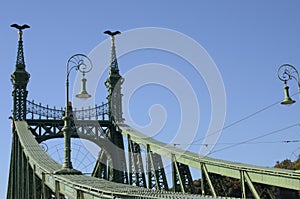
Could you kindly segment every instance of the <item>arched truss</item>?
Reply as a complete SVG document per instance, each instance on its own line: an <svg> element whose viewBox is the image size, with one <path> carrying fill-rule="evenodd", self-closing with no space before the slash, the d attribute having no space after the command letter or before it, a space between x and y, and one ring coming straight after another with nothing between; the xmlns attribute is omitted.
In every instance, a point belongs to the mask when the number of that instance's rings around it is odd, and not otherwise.
<svg viewBox="0 0 300 199"><path fill-rule="evenodd" d="M156 140L150 137L145 138L145 135L125 124L119 123L117 126L124 136L128 136L136 143L145 147L153 153L157 153L161 156L166 157L172 160L175 172L178 171L173 180L177 178L180 182L181 189L184 193L184 180L190 179L188 169L184 169L187 165L201 170L202 179L205 179L213 196L217 196L212 180L211 174L215 174L232 178L239 179L242 184L243 197L246 197L246 192L245 187L247 184L254 198L260 198L260 195L253 183L258 183L273 186L296 190L300 190L300 172L296 171L262 167L227 161L206 157L192 152L186 151ZM205 190L202 182L202 192Z"/></svg>
<svg viewBox="0 0 300 199"><path fill-rule="evenodd" d="M203 195L209 193L216 198L218 194L215 189L214 181L215 175L225 176L237 179L239 179L242 189L242 197L246 197L246 186L254 198L260 198L260 194L255 185L257 183L286 188L296 190L300 190L300 172L261 167L231 162L204 157L194 153L181 150L173 146L168 145L146 136L127 125L122 123L114 123L107 119L106 114L102 115L101 120L91 120L92 115L89 113L98 112L89 108L89 112L82 110L82 113L78 112L77 115L87 115L80 120L74 120L72 137L78 138L78 137L92 141L103 149L99 154L98 160L92 174L95 177L151 189L164 191L170 189L167 180L162 161L162 157L168 157L172 162L172 185L171 189L176 192L194 192L194 189L190 172L189 167L193 167L199 169L202 175L201 190ZM35 138L38 143L50 139L63 137L61 130L63 126L63 121L55 118L48 118L51 114L56 117L57 115L63 113L53 109L52 112L46 107L38 109L32 109L31 118L26 120L26 131L31 133ZM126 138L128 142L127 146L128 172L126 166L126 160L124 155L117 155L124 153L124 145L122 136ZM146 151L146 162L141 156L141 147ZM10 163L15 165L20 164L19 159ZM32 115L40 113L44 114L38 116L37 120ZM24 162L35 159L31 157L27 160L22 157ZM22 128L17 132L25 130L24 123ZM14 180L13 175L11 174L10 180ZM119 149L122 153L116 153ZM103 110L101 107L96 109ZM14 122L20 124L23 122ZM118 161L121 165L116 164Z"/></svg>
<svg viewBox="0 0 300 199"><path fill-rule="evenodd" d="M97 199L104 198L138 198L142 199L151 198L168 198L172 197L181 198L204 198L201 196L189 195L185 194L168 192L162 190L158 192L158 191L150 189L142 189L138 187L125 184L112 182L90 176L80 175L63 175L55 174L55 172L61 168L61 165L52 159L40 146L32 134L26 121L15 121L13 128L13 138L11 159L9 181L10 186L8 187L7 198L9 199L22 198L50 198L53 196L56 198L64 197L82 199L91 198Z"/></svg>

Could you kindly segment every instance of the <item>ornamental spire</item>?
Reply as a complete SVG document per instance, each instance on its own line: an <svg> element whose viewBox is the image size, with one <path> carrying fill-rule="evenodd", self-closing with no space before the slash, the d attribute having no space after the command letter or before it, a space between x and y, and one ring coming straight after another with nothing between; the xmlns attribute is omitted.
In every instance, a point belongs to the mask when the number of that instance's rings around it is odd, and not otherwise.
<svg viewBox="0 0 300 199"><path fill-rule="evenodd" d="M21 26L16 24L12 24L11 27L13 27L19 30L19 35L18 48L16 64L16 68L19 69L25 69L24 53L23 50L23 42L22 37L24 28L25 29L30 28L30 26L26 24L25 24Z"/></svg>
<svg viewBox="0 0 300 199"><path fill-rule="evenodd" d="M107 97L109 105L109 112L110 118L114 119L117 122L123 122L122 113L122 101L121 86L124 80L120 74L119 73L117 58L115 47L115 35L122 33L119 31L112 32L108 30L103 33L110 35L112 43L111 48L111 54L110 69L109 76L106 81L105 84L108 90L108 95Z"/></svg>
<svg viewBox="0 0 300 199"><path fill-rule="evenodd" d="M19 120L21 121L26 119L26 104L27 96L28 92L26 88L29 81L30 75L25 69L24 55L23 48L23 43L22 38L23 30L31 27L26 24L25 24L21 26L16 24L12 24L11 27L13 27L19 30L18 52L17 53L16 67L14 72L11 75L11 80L13 84L14 89L12 93L13 97L13 117L15 120Z"/></svg>
<svg viewBox="0 0 300 199"><path fill-rule="evenodd" d="M121 32L120 31L116 31L112 32L109 30L108 30L103 33L107 34L111 36L112 45L111 43L111 53L110 70L110 74L114 73L118 73L119 71L117 59L116 53L115 42L115 35L121 34Z"/></svg>

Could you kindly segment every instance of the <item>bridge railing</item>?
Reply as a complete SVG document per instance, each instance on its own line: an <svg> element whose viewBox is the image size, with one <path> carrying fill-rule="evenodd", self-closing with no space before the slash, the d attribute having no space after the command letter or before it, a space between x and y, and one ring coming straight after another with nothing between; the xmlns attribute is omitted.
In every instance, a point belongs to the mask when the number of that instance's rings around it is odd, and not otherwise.
<svg viewBox="0 0 300 199"><path fill-rule="evenodd" d="M48 105L44 106L40 103L38 104L33 101L31 101L27 100L26 112L28 117L30 117L28 119L47 119L59 120L64 116L65 112L64 108L57 109L56 107L49 107ZM84 108L80 109L73 108L72 114L73 114L74 119L81 120L93 120L91 119L100 120L109 120L108 103L103 103L100 105L96 105L93 107Z"/></svg>
<svg viewBox="0 0 300 199"><path fill-rule="evenodd" d="M12 156L9 180L13 186L9 186L7 197L8 199L21 198L52 198L51 196L55 195L55 198L59 198L63 195L69 198L87 199L90 198L96 199L109 198L136 198L141 199L154 198L169 198L202 199L207 199L213 197L171 192L167 191L142 188L125 184L117 183L85 175L63 175L55 174L55 171L61 169L61 165L52 159L40 146L37 142L29 129L26 121L14 121L14 126Z"/></svg>
<svg viewBox="0 0 300 199"><path fill-rule="evenodd" d="M239 179L245 184L246 182L248 186L251 189L252 193L258 195L253 183L258 183L273 186L296 190L300 190L300 172L298 171L263 167L222 160L212 158L188 151L186 151L168 144L161 142L145 135L126 124L118 123L120 124L116 124L123 135L127 137L130 136L131 140L140 145L162 156L171 159L175 157L177 162L187 165L200 170L204 174L206 178L209 178L209 173L211 173L234 178ZM255 198L259 198L258 196Z"/></svg>

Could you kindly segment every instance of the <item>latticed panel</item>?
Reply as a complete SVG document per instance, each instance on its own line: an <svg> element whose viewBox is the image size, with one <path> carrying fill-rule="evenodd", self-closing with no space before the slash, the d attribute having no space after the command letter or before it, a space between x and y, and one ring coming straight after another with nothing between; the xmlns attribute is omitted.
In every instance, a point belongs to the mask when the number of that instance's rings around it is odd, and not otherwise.
<svg viewBox="0 0 300 199"><path fill-rule="evenodd" d="M112 148L110 152L112 155L112 160L114 169L113 170L114 182L117 182L126 184L130 183L128 181L128 175L126 162L124 146L123 138L122 134L118 131L117 131L115 126L113 125L111 125L107 132L108 137L115 147Z"/></svg>
<svg viewBox="0 0 300 199"><path fill-rule="evenodd" d="M195 193L195 189L193 184L193 180L188 165L178 162L174 162L173 164L173 170L176 171L174 186L176 192L180 192L179 191L187 193ZM183 187L184 190L183 191L181 187ZM178 168L174 168L174 167L176 167Z"/></svg>
<svg viewBox="0 0 300 199"><path fill-rule="evenodd" d="M142 159L140 145L130 140L130 137L128 140L129 162L129 167L130 171L129 176L129 182L131 185L135 185L137 186L146 188L147 187L143 164L143 160Z"/></svg>
<svg viewBox="0 0 300 199"><path fill-rule="evenodd" d="M34 135L37 141L40 142L53 138L58 138L63 136L62 129L64 124L62 120L45 120L47 119L42 120L28 119L27 122L33 135ZM83 137L88 138L95 142L96 144L97 140L103 139L107 138L107 134L106 134L108 123L99 121L85 121L82 120L78 121L72 122L72 128L73 130L71 136L74 137Z"/></svg>
<svg viewBox="0 0 300 199"><path fill-rule="evenodd" d="M168 185L166 176L163 164L162 159L160 155L154 152L150 151L149 147L147 147L147 167L149 186L150 189L154 188L158 190L168 190Z"/></svg>
<svg viewBox="0 0 300 199"><path fill-rule="evenodd" d="M99 152L99 156L95 165L94 169L92 173L92 176L99 178L100 178L112 181L113 180L111 176L110 177L111 172L110 170L111 166L111 162L109 162L108 158L104 150L101 150L100 154Z"/></svg>
<svg viewBox="0 0 300 199"><path fill-rule="evenodd" d="M15 88L14 92L13 90L14 104L14 110L13 115L15 120L18 121L22 121L26 119L26 104L27 92L25 88Z"/></svg>
<svg viewBox="0 0 300 199"><path fill-rule="evenodd" d="M26 113L31 117L27 119L50 119L57 120L62 119L62 118L65 114L64 108L57 109L56 107L49 107L48 105L44 106L40 104L37 104L33 101L28 101L27 99L26 104ZM108 115L108 103L103 103L100 105L95 105L95 107L89 107L85 109L78 109L74 108L72 112L72 113L74 120L98 120L107 121L109 120Z"/></svg>
<svg viewBox="0 0 300 199"><path fill-rule="evenodd" d="M123 121L122 114L122 102L121 85L123 81L123 80L121 76L116 76L118 77L110 77L111 79L110 83L111 82L112 84L109 93L110 109L111 115L116 122L121 122Z"/></svg>

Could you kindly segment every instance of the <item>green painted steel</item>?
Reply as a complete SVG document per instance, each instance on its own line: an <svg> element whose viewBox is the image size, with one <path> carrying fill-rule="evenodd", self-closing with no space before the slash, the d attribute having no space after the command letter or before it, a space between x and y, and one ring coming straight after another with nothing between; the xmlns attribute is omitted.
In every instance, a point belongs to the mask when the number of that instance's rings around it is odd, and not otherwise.
<svg viewBox="0 0 300 199"><path fill-rule="evenodd" d="M15 70L11 75L11 81L13 85L13 90L12 94L13 98L13 116L14 120L19 120L21 121L26 119L26 104L28 91L27 90L27 85L29 81L30 75L25 69L25 65L23 47L23 42L22 37L23 33L23 29L29 28L29 26L27 25L20 26L16 24L11 25L11 27L17 28L19 31L19 36L18 47L16 65Z"/></svg>
<svg viewBox="0 0 300 199"><path fill-rule="evenodd" d="M126 139L128 139L128 155L129 175L129 184L141 187L147 188L146 180L143 163L140 146L134 142L130 140L130 136Z"/></svg>
<svg viewBox="0 0 300 199"><path fill-rule="evenodd" d="M122 77L119 72L117 57L116 53L115 40L115 35L120 34L119 30L114 32L108 31L103 32L111 36L111 44L112 42L111 48L111 52L110 69L109 76L106 81L105 84L108 90L108 96L107 96L109 107L109 114L112 119L118 122L122 122L123 121L122 114L122 100L121 87L123 83L124 79Z"/></svg>
<svg viewBox="0 0 300 199"><path fill-rule="evenodd" d="M80 111L74 110L73 118L81 120L75 124L81 127L83 139L92 139L83 133L88 130L84 126L95 132L94 142L109 150L108 154L102 154L99 159L110 161L110 166L113 170L113 176L109 177L108 167L97 163L93 173L97 177L61 173L58 176L56 172L62 167L42 150L38 143L48 139L62 137L61 131L63 110L50 109L27 101L27 85L29 81L30 75L25 69L25 65L23 48L22 31L30 26L13 24L12 27L17 28L19 32L18 50L15 70L11 76L13 87L13 138L10 165L9 182L7 198L11 199L20 198L50 198L53 194L57 199L63 196L80 199L99 198L207 198L203 196L165 191L169 189L162 158L166 157L172 160L173 166L173 190L180 191L174 186L179 185L182 192L187 192L186 188L192 186L192 179L190 174L189 167L198 168L201 172L202 178L201 182L202 194L205 195L204 180L206 180L213 196L217 196L212 180L215 174L235 178L241 180L243 198L247 196L245 185L247 184L254 198L259 199L260 197L253 183L258 183L296 190L300 190L300 172L280 169L261 167L205 157L198 154L183 150L148 137L123 123L122 112L122 100L121 87L124 80L119 73L115 44L115 36L121 32L104 31L112 38L110 72L105 84L108 90L108 103L94 108ZM140 152L141 145L147 150L146 165L146 171L148 175L148 190L146 183L143 162ZM123 136L127 137L129 149L129 180L128 175L124 145ZM78 137L76 130L71 129L71 122L69 117L66 132L73 137ZM64 167L72 168L69 154L65 154L66 159ZM105 142L107 137L116 147L111 147ZM27 113L31 113L32 119L25 118ZM98 178L102 176L114 182ZM38 115L39 119L34 119L34 114ZM66 108L68 103L68 93L67 91ZM137 186L125 185L129 183ZM101 128L95 127L100 124ZM103 119L98 120L98 116ZM67 148L71 148L66 143Z"/></svg>
<svg viewBox="0 0 300 199"><path fill-rule="evenodd" d="M46 199L50 193L54 194L57 198L60 196L65 196L71 198L82 198L87 199L91 198L95 199L100 198L187 198L200 198L198 199L213 198L204 196L179 193L170 192L162 190L158 191L151 189L142 188L119 183L110 182L105 180L89 176L81 175L57 175L53 173L62 167L61 165L53 160L39 145L36 141L34 137L28 129L28 124L24 121L14 121L15 129L14 133L17 141L15 150L19 156L24 156L27 163L34 172L35 176L39 179L39 184L35 186L41 186L41 197ZM11 197L13 193L18 189L20 194L25 189L23 188L16 189L16 187L11 187L7 198L23 198L21 197ZM17 168L23 168L22 162L19 162ZM22 181L20 177L20 172L16 177ZM29 180L24 178L23 181Z"/></svg>
<svg viewBox="0 0 300 199"><path fill-rule="evenodd" d="M300 172L296 171L273 168L262 167L227 161L215 159L203 156L192 152L186 151L180 149L162 142L156 140L141 133L136 130L125 124L120 123L118 126L122 132L124 136L130 135L131 139L135 142L145 147L150 146L151 151L159 154L165 157L172 158L173 153L176 157L177 161L195 168L201 169L201 164L204 165L209 173L213 173L238 179L240 179L241 175L240 172L243 171L248 180L252 182L275 186L296 190L300 190Z"/></svg>

